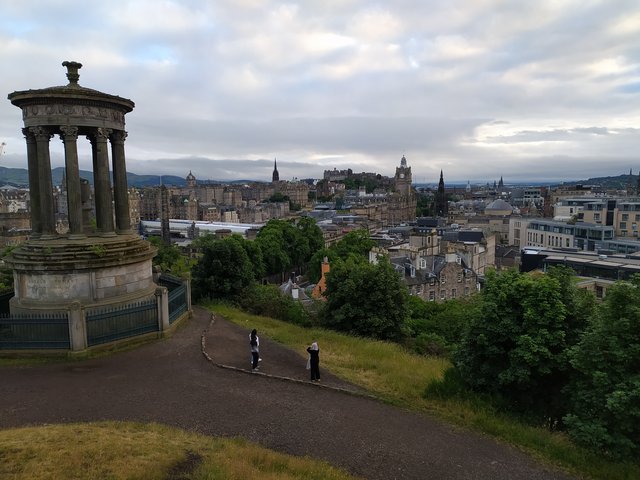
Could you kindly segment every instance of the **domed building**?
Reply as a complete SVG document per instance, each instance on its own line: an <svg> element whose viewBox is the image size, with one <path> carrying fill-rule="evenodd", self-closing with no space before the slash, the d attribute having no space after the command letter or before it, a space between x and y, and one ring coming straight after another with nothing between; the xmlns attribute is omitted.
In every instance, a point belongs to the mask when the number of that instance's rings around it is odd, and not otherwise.
<svg viewBox="0 0 640 480"><path fill-rule="evenodd" d="M507 202L501 199L496 199L490 203L486 206L484 211L485 215L492 216L510 216L513 212L513 207Z"/></svg>

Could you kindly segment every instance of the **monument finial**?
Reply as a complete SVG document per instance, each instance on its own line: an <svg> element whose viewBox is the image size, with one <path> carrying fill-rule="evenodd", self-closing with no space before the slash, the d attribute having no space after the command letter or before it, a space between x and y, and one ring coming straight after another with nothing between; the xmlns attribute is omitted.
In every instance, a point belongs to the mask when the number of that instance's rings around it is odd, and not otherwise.
<svg viewBox="0 0 640 480"><path fill-rule="evenodd" d="M79 78L78 70L82 67L81 63L73 61L64 61L61 65L67 68L67 73L66 75L69 81L69 86L78 86L78 82Z"/></svg>

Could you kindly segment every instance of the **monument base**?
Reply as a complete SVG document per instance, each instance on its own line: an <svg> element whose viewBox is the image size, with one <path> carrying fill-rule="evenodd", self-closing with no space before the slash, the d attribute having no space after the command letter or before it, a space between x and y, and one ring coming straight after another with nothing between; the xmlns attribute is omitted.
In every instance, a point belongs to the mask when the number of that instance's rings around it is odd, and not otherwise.
<svg viewBox="0 0 640 480"><path fill-rule="evenodd" d="M70 305L77 302L84 308L116 307L154 298L157 285L153 282L152 260L157 250L137 235L118 235L113 237L94 236L81 239L72 239L61 237L52 240L30 239L10 254L4 261L14 270L14 285L15 295L10 304L11 313L50 313L67 311Z"/></svg>

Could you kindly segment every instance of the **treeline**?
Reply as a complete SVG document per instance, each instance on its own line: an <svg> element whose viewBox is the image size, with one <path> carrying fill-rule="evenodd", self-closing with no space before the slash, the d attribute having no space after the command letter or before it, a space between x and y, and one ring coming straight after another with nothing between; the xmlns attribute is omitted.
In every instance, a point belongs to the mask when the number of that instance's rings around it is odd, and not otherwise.
<svg viewBox="0 0 640 480"><path fill-rule="evenodd" d="M579 444L611 457L633 459L640 457L640 274L628 282L620 282L609 288L604 302L597 304L593 294L576 287L572 270L557 267L544 274L524 274L514 271L488 272L483 290L470 299L450 300L444 303L426 302L408 294L406 287L392 265L384 259L370 264L368 254L374 243L365 230L353 231L328 249L323 246L322 233L313 220L304 218L297 223L273 219L260 232L254 242L236 235L223 239L206 236L196 240L202 254L192 268L193 292L196 300L209 298L229 301L253 313L270 316L304 326L320 326L356 335L397 342L420 354L447 356L453 365L441 381L428 386L424 395L459 396L482 395L497 409L514 414L532 424L567 433ZM325 301L314 301L307 307L280 292L277 286L261 284L265 276L304 267L311 283L319 281L322 259L329 259L330 272L326 277Z"/></svg>

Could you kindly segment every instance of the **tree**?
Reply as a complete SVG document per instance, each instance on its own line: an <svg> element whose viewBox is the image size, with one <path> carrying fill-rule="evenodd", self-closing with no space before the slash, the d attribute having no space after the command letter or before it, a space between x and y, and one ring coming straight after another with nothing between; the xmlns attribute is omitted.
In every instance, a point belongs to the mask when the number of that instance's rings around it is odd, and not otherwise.
<svg viewBox="0 0 640 480"><path fill-rule="evenodd" d="M534 276L513 271L499 273L489 272L482 296L481 315L473 320L457 354L455 363L466 384L477 390L496 395L505 401L510 409L528 415L533 420L555 428L566 411L566 406L561 393L568 380L567 338L572 336L567 320L567 310L561 296L561 285L557 279L549 275Z"/></svg>
<svg viewBox="0 0 640 480"><path fill-rule="evenodd" d="M181 253L179 248L175 245L165 245L163 241L158 237L149 237L148 241L155 247L157 248L157 253L153 260L153 265L159 266L162 271L168 273L181 277L189 277L193 262Z"/></svg>
<svg viewBox="0 0 640 480"><path fill-rule="evenodd" d="M403 327L408 316L407 291L400 278L387 260L383 258L378 264L362 263L349 259L345 262L336 262L327 276L327 289L325 293L327 300L322 312L322 322L328 327L350 333L374 338L396 340L401 338Z"/></svg>
<svg viewBox="0 0 640 480"><path fill-rule="evenodd" d="M269 252L264 257L264 263L266 274L272 274L281 273L289 269L291 262L282 228L279 227L281 221L277 220L270 220L260 231L257 236L255 241L259 246L262 252ZM272 222L278 222L276 225Z"/></svg>
<svg viewBox="0 0 640 480"><path fill-rule="evenodd" d="M640 457L640 275L635 275L630 282L620 282L607 289L607 294L594 320L578 344L570 352L571 365L576 369L575 378L568 389L571 396L571 413L564 418L570 436L578 443L613 457L636 459Z"/></svg>
<svg viewBox="0 0 640 480"><path fill-rule="evenodd" d="M254 267L239 239L232 236L231 237L211 241L210 239L203 242L202 255L193 269L193 290L195 298L232 298L238 295L254 281Z"/></svg>
<svg viewBox="0 0 640 480"><path fill-rule="evenodd" d="M300 267L306 264L317 249L321 248L324 242L322 232L313 219L309 218L301 218L297 224L290 221L271 219L260 231L255 241L261 248L262 252L268 252L268 256L263 253L266 270L268 274L281 273L296 267Z"/></svg>
<svg viewBox="0 0 640 480"><path fill-rule="evenodd" d="M339 241L328 248L321 248L314 251L309 262L308 276L310 281L314 283L318 282L321 276L321 264L326 256L332 266L336 260L345 261L350 258L355 262L368 263L368 255L375 242L370 238L369 234L366 230L360 229L349 232ZM320 242L316 241L315 246Z"/></svg>
<svg viewBox="0 0 640 480"><path fill-rule="evenodd" d="M368 258L368 254L372 247L377 244L371 239L368 231L363 229L358 229L348 233L333 247L338 257L345 260L352 254Z"/></svg>

